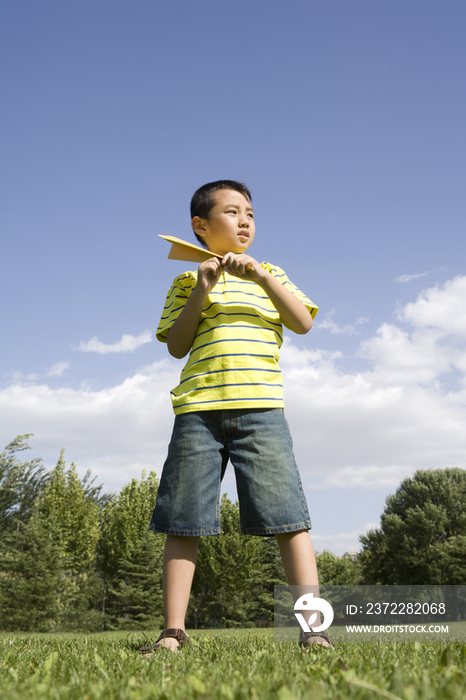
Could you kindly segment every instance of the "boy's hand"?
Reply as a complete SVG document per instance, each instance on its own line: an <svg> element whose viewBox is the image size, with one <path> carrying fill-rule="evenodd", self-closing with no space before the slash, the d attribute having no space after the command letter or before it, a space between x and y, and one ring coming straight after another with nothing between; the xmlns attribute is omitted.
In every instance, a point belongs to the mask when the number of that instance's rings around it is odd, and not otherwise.
<svg viewBox="0 0 466 700"><path fill-rule="evenodd" d="M307 333L312 326L312 317L305 305L254 259L246 254L227 253L220 263L231 274L257 283L267 294L279 313L283 324L289 329L299 334Z"/></svg>
<svg viewBox="0 0 466 700"><path fill-rule="evenodd" d="M267 273L261 265L252 257L246 254L235 254L230 252L225 255L221 262L221 264L226 270L228 272L234 276L242 277L255 282L262 280Z"/></svg>
<svg viewBox="0 0 466 700"><path fill-rule="evenodd" d="M200 264L198 268L198 275L196 287L207 296L216 285L224 269L219 258L209 258L209 259Z"/></svg>
<svg viewBox="0 0 466 700"><path fill-rule="evenodd" d="M199 265L197 282L182 311L170 329L167 336L167 343L168 349L171 355L179 359L185 356L190 350L196 334L205 299L215 286L224 269L219 258L210 258Z"/></svg>

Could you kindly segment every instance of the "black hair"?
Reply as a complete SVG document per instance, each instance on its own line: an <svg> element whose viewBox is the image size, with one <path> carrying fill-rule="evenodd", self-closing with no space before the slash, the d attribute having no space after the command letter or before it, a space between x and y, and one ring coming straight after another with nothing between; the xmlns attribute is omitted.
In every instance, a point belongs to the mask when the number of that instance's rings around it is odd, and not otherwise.
<svg viewBox="0 0 466 700"><path fill-rule="evenodd" d="M224 189L235 190L252 202L252 196L247 186L242 183L230 180L220 180L203 185L197 189L192 198L190 207L191 219L197 216L201 218L208 219L211 210L214 206L216 202L215 197L215 192ZM202 237L195 233L196 239L205 247L205 242Z"/></svg>

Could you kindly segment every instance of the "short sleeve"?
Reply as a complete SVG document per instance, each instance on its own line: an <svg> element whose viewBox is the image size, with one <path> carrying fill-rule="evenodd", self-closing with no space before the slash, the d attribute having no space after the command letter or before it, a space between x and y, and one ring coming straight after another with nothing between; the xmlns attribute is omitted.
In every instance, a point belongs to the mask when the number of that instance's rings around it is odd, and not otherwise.
<svg viewBox="0 0 466 700"><path fill-rule="evenodd" d="M267 262L262 262L261 265L267 270L302 302L310 312L313 319L314 319L318 311L318 306L314 303L290 281L285 272L280 268Z"/></svg>
<svg viewBox="0 0 466 700"><path fill-rule="evenodd" d="M197 281L196 273L192 272L186 272L175 279L168 293L162 314L156 334L157 339L162 342L166 342L168 333L171 327L175 322L183 309Z"/></svg>

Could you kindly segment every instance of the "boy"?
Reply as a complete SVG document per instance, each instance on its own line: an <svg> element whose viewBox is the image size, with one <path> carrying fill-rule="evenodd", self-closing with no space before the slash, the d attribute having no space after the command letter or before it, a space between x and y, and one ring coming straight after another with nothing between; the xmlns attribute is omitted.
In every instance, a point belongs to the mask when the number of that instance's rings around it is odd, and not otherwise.
<svg viewBox="0 0 466 700"><path fill-rule="evenodd" d="M167 459L164 466L150 528L167 535L163 568L164 630L155 645L139 650L150 653L164 646L172 650L190 641L185 633L185 618L195 566L199 536L220 534L219 494L221 482L229 457L235 469L243 535L276 536L289 585L318 585L314 552L308 532L311 525L298 471L292 451L291 439L283 411L282 380L277 361L282 340L282 324L296 333L305 334L311 329L317 307L290 282L283 271L267 263L259 263L247 253L255 237L255 225L250 193L246 185L223 179L197 189L191 203L192 228L199 241L208 249L223 256L203 261L196 272L187 272L176 278L169 292L157 333L158 339L166 342L171 356L182 358L190 353L178 386L171 392L175 421ZM328 646L327 635L311 633L300 638L307 646L313 641Z"/></svg>

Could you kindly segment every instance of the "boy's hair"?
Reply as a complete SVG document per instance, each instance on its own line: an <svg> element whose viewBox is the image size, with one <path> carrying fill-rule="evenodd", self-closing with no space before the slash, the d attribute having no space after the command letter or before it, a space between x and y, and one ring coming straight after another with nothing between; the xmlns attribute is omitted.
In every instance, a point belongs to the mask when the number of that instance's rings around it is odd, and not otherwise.
<svg viewBox="0 0 466 700"><path fill-rule="evenodd" d="M192 220L196 216L201 218L208 219L211 210L214 206L216 202L215 198L215 194L218 190L227 189L234 190L240 193L252 203L252 197L248 188L242 183L230 180L220 180L214 182L208 183L197 189L192 198L190 208ZM195 233L197 240L206 248L205 240L202 237Z"/></svg>

